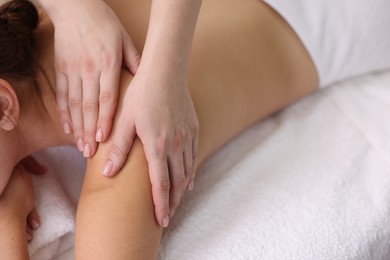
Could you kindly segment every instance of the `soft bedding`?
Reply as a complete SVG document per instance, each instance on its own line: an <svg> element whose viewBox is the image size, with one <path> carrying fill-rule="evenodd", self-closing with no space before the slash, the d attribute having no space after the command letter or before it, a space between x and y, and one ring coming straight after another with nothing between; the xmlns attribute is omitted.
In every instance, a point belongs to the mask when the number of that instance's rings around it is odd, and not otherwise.
<svg viewBox="0 0 390 260"><path fill-rule="evenodd" d="M255 125L236 138L222 149L198 171L194 191L187 193L169 226L163 233L159 259L317 259L390 259L390 120L387 115L390 110L390 70L340 82L315 93L277 114ZM57 218L57 228L62 225L73 225L66 233L57 237L47 231L36 234L34 247L30 244L30 252L44 250L45 258L32 255L32 259L72 259L74 213L81 184L85 163L76 149L64 147L47 149L39 154L39 159L50 166L49 176L44 177L56 182L63 195L49 190L53 196L60 196L63 204L51 201L42 209L42 202L37 203L42 215L51 212L49 216L42 216L43 220ZM41 228L54 224L44 221ZM68 217L63 220L64 209ZM61 210L57 205L65 205Z"/></svg>

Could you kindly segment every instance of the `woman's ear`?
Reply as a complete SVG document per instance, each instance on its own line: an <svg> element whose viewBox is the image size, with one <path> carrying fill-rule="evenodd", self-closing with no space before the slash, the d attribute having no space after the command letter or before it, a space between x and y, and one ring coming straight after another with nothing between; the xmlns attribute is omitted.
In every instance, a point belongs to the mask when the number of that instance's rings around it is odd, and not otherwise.
<svg viewBox="0 0 390 260"><path fill-rule="evenodd" d="M6 131L10 131L14 129L18 123L20 110L19 102L16 94L13 88L6 80L0 79L0 128Z"/></svg>

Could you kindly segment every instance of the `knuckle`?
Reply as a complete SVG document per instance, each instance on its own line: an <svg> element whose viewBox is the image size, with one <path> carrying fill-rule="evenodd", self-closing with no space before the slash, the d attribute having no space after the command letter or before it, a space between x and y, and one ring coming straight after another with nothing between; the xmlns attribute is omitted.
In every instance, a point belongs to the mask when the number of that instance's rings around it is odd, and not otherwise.
<svg viewBox="0 0 390 260"><path fill-rule="evenodd" d="M57 99L64 100L68 99L67 98L67 94L65 90L61 88L58 88L57 86L56 91L56 95Z"/></svg>
<svg viewBox="0 0 390 260"><path fill-rule="evenodd" d="M186 180L184 176L183 177L177 178L174 180L173 185L174 189L182 190L185 186L186 184Z"/></svg>
<svg viewBox="0 0 390 260"><path fill-rule="evenodd" d="M66 71L67 69L67 64L65 60L57 58L55 64L55 68L60 71Z"/></svg>
<svg viewBox="0 0 390 260"><path fill-rule="evenodd" d="M182 136L178 135L174 138L173 144L173 148L175 152L180 152L182 150L183 140Z"/></svg>
<svg viewBox="0 0 390 260"><path fill-rule="evenodd" d="M72 109L79 109L81 106L81 99L77 97L70 97L68 102L68 106Z"/></svg>
<svg viewBox="0 0 390 260"><path fill-rule="evenodd" d="M164 192L168 192L170 189L171 184L170 183L169 179L162 179L164 180L160 180L158 184L158 188L162 191Z"/></svg>
<svg viewBox="0 0 390 260"><path fill-rule="evenodd" d="M83 111L87 113L94 112L96 112L98 109L98 104L96 102L84 100L83 103Z"/></svg>
<svg viewBox="0 0 390 260"><path fill-rule="evenodd" d="M193 137L193 135L192 131L188 128L184 134L185 135L183 135L187 143L187 144L191 142Z"/></svg>
<svg viewBox="0 0 390 260"><path fill-rule="evenodd" d="M103 49L99 52L101 52L102 62L102 67L105 69L112 69L114 67L115 63L115 57L110 51L106 49Z"/></svg>
<svg viewBox="0 0 390 260"><path fill-rule="evenodd" d="M157 140L155 143L155 150L157 155L160 156L165 156L167 154L168 146L168 139L166 134L162 134Z"/></svg>
<svg viewBox="0 0 390 260"><path fill-rule="evenodd" d="M122 146L116 144L112 144L111 149L110 147L110 152L114 157L119 158L121 158L126 155L125 150Z"/></svg>
<svg viewBox="0 0 390 260"><path fill-rule="evenodd" d="M89 57L84 57L82 61L83 70L88 74L92 74L95 70L95 68L94 61Z"/></svg>
<svg viewBox="0 0 390 260"><path fill-rule="evenodd" d="M99 103L104 104L109 104L113 102L114 100L114 93L110 91L108 91L100 93L99 98Z"/></svg>

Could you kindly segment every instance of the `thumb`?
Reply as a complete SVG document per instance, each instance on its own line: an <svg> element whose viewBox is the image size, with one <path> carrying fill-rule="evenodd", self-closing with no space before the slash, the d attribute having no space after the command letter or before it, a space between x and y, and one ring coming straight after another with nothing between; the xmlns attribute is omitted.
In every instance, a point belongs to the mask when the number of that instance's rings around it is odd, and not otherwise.
<svg viewBox="0 0 390 260"><path fill-rule="evenodd" d="M140 63L141 57L134 45L133 41L132 40L128 34L126 33L123 37L123 58L126 65L132 74L135 75L138 69Z"/></svg>
<svg viewBox="0 0 390 260"><path fill-rule="evenodd" d="M110 145L108 159L103 170L103 175L108 177L112 177L122 168L128 156L130 150L131 150L136 133L135 127L134 123L130 122L130 127L127 125L122 127L119 123L117 130L112 133L112 140ZM119 120L120 122L125 120Z"/></svg>

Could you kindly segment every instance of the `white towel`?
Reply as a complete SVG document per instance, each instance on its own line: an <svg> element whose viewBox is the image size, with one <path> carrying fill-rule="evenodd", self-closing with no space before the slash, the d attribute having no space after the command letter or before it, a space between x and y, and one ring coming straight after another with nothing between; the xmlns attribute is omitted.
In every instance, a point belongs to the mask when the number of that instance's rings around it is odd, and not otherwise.
<svg viewBox="0 0 390 260"><path fill-rule="evenodd" d="M314 260L354 259L365 260L390 259L390 126L390 120L387 115L390 110L390 71L344 82L316 93L276 115L249 129L218 152L198 173L194 191L187 193L175 215L163 235L159 258L168 260L185 259L203 260L230 259L295 259ZM85 164L76 150L57 149L50 152L52 161L63 175L58 176L68 193L76 192L72 198L77 198ZM74 258L70 249L57 260L70 260Z"/></svg>
<svg viewBox="0 0 390 260"><path fill-rule="evenodd" d="M34 231L34 236L33 240L29 245L30 256L32 260L51 260L73 247L73 236L75 224L75 209L64 192L62 187L54 173L54 169L58 168L59 164L51 165L56 162L53 157L54 154L47 151L43 151L35 156L37 160L45 165L49 168L48 172L42 176L34 176L34 185L36 196L36 207L40 216L41 224L38 230ZM67 167L63 163L62 168Z"/></svg>
<svg viewBox="0 0 390 260"><path fill-rule="evenodd" d="M206 164L197 176L194 191L187 194L163 235L159 258L168 260L183 259L221 260L230 259L303 259L307 260L362 259L390 259L390 119L388 115L390 108L390 72L347 81L318 92L248 130L225 147Z"/></svg>

